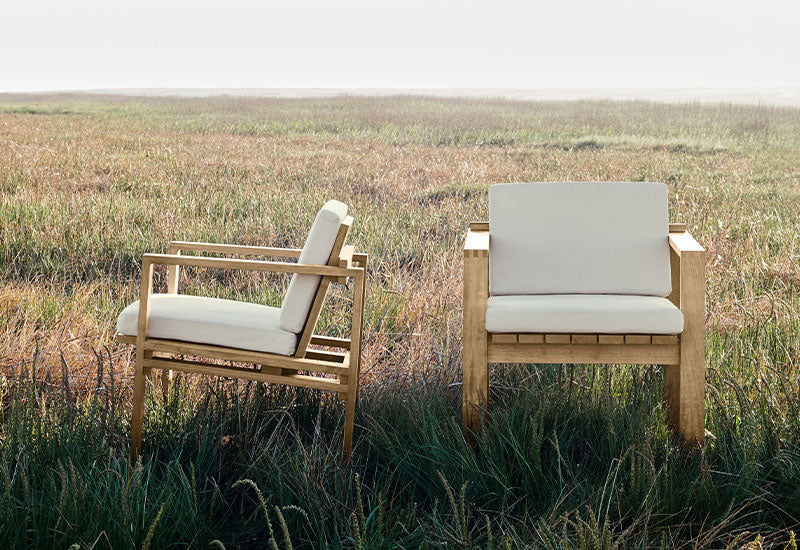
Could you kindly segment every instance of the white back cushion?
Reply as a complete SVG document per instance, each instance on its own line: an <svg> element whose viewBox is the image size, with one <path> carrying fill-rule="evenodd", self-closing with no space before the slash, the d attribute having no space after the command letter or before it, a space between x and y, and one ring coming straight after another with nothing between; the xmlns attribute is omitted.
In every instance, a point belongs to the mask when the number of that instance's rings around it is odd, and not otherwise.
<svg viewBox="0 0 800 550"><path fill-rule="evenodd" d="M329 260L340 226L347 214L347 205L338 201L332 200L326 203L317 215L311 228L299 259L299 263L305 264L326 265ZM301 333L304 327L321 280L321 276L294 274L291 280L282 304L279 323L281 329L295 333Z"/></svg>
<svg viewBox="0 0 800 550"><path fill-rule="evenodd" d="M490 242L490 294L495 295L538 294L614 294L667 296L671 290L668 241L668 206L666 185L659 183L525 183L493 185L489 192Z"/></svg>

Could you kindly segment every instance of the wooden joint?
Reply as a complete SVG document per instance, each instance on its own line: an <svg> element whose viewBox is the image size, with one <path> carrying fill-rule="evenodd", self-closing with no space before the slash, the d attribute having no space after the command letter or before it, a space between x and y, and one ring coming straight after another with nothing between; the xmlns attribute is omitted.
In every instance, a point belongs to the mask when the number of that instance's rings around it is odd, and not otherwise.
<svg viewBox="0 0 800 550"><path fill-rule="evenodd" d="M469 223L469 229L474 232L489 232L489 221L473 221Z"/></svg>
<svg viewBox="0 0 800 550"><path fill-rule="evenodd" d="M682 222L678 222L674 223L669 223L669 227L668 231L671 233L681 233L686 231L687 229L687 224Z"/></svg>

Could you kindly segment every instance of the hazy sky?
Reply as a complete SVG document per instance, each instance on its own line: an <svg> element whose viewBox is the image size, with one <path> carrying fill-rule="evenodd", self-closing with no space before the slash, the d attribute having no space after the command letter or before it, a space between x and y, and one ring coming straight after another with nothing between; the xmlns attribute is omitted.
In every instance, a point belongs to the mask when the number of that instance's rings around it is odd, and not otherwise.
<svg viewBox="0 0 800 550"><path fill-rule="evenodd" d="M182 0L142 1L75 0L69 1L3 0L0 18L0 91L148 87L449 87L580 88L615 87L800 87L800 0L692 0L649 1L636 0L517 2L446 2L435 0L390 2L352 0L263 2Z"/></svg>

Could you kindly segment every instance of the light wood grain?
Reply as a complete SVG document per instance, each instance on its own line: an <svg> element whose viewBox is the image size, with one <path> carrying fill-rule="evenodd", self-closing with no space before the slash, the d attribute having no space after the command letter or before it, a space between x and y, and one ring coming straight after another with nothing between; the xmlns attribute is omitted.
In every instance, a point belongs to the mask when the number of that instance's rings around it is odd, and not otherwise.
<svg viewBox="0 0 800 550"><path fill-rule="evenodd" d="M212 365L203 362L179 359L167 359L153 358L144 362L146 367L158 369L168 369L183 372L209 375L221 377L235 378L317 389L339 391L347 391L346 387L342 386L339 380L306 375L292 374L275 375L256 369L251 369L239 367Z"/></svg>
<svg viewBox="0 0 800 550"><path fill-rule="evenodd" d="M625 344L643 345L651 344L651 335L637 334L630 334L624 336Z"/></svg>
<svg viewBox="0 0 800 550"><path fill-rule="evenodd" d="M168 248L170 254L174 254L180 251L190 251L227 254L246 256L278 257L291 258L298 258L302 252L302 249L277 248L269 247L228 244L182 241L170 241Z"/></svg>
<svg viewBox="0 0 800 550"><path fill-rule="evenodd" d="M694 252L699 253L704 253L703 247L687 232L683 232L681 233L670 233L668 239L670 246L674 250L680 255L684 253L690 253Z"/></svg>
<svg viewBox="0 0 800 550"><path fill-rule="evenodd" d="M154 264L161 265L171 265L188 266L223 269L235 269L239 270L297 274L316 275L334 277L354 277L360 268L340 268L336 266L326 266L307 264L226 258L218 258L195 256L186 256L162 254L145 254L143 258Z"/></svg>
<svg viewBox="0 0 800 550"><path fill-rule="evenodd" d="M178 355L187 355L212 359L219 359L277 367L304 370L329 374L344 374L348 372L348 367L338 363L268 353L241 349L172 340L156 339L146 339L141 345L148 350L158 351Z"/></svg>
<svg viewBox="0 0 800 550"><path fill-rule="evenodd" d="M677 364L679 360L679 345L666 346L621 344L600 345L596 344L502 344L488 343L488 359L490 363L546 363L597 364L660 364L664 365Z"/></svg>
<svg viewBox="0 0 800 550"><path fill-rule="evenodd" d="M653 344L660 345L672 345L678 343L678 335L652 335L651 340Z"/></svg>
<svg viewBox="0 0 800 550"><path fill-rule="evenodd" d="M688 233L683 233L681 239L671 240L671 244L679 257L679 282L680 308L684 316L684 329L680 337L680 365L668 368L666 379L666 395L671 419L687 441L703 445L705 433L705 372L706 368L705 355L705 254L702 248Z"/></svg>
<svg viewBox="0 0 800 550"><path fill-rule="evenodd" d="M318 335L314 334L310 340L310 345L315 345L346 349L350 349L351 345L350 339L333 337Z"/></svg>
<svg viewBox="0 0 800 550"><path fill-rule="evenodd" d="M668 224L668 232L672 233L675 232L685 232L687 228L687 224L682 222L673 222Z"/></svg>
<svg viewBox="0 0 800 550"><path fill-rule="evenodd" d="M487 354L488 337L485 328L485 314L488 297L489 257L489 237L487 232L474 232L470 230L467 235L464 247L463 282L463 293L464 299L463 316L462 424L466 438L472 439L470 432L479 429L481 408L488 405L489 374Z"/></svg>
<svg viewBox="0 0 800 550"><path fill-rule="evenodd" d="M475 232L489 232L490 230L489 225L489 221L471 221L469 225L468 229Z"/></svg>

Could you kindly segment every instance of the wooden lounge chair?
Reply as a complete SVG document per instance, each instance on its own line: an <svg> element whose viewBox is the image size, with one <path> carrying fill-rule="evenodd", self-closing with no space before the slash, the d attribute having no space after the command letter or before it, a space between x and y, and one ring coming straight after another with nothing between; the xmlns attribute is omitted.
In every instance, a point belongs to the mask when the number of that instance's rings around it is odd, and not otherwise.
<svg viewBox="0 0 800 550"><path fill-rule="evenodd" d="M704 443L705 351L705 250L687 233L685 224L668 224L667 186L657 183L527 183L493 185L489 192L489 222L471 222L464 247L463 391L462 421L466 433L479 427L480 408L487 405L489 386L488 363L600 364L657 364L666 366L665 396L671 421L688 442Z"/></svg>
<svg viewBox="0 0 800 550"><path fill-rule="evenodd" d="M344 458L347 463L352 444L354 415L358 394L367 254L354 253L354 246L343 244L354 218L347 216L347 205L330 200L317 215L303 249L290 249L174 241L170 243L167 254L145 254L143 258L140 299L123 310L118 319L116 340L136 346L136 365L131 426L132 450L134 457L141 452L143 411L146 380L154 369L162 369L162 382L166 385L171 371L205 374L335 391L346 404L344 443ZM293 274L281 307L178 294L179 266L190 266ZM345 284L351 277L354 281L350 339L317 336L314 332L330 283ZM185 251L244 256L296 258L298 263L181 255ZM168 265L167 294L152 294L154 265ZM202 358L254 364L250 367L206 363ZM337 352L311 349L311 345L342 350ZM186 360L184 355L202 360Z"/></svg>

